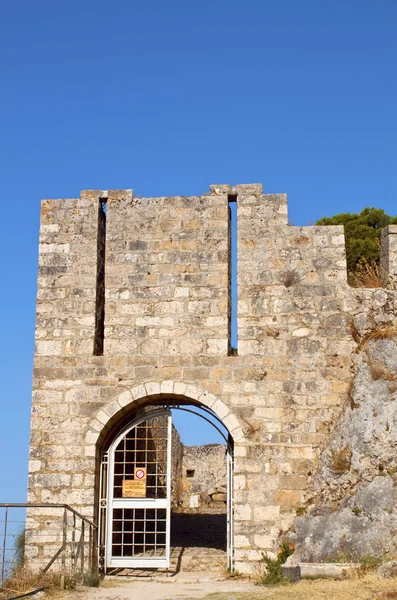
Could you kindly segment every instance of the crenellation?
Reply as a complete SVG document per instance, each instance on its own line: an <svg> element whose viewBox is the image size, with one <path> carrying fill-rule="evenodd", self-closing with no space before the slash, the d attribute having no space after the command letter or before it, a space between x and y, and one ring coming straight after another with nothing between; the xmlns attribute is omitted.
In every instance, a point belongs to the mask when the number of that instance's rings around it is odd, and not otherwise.
<svg viewBox="0 0 397 600"><path fill-rule="evenodd" d="M397 225L390 225L382 230L381 235L380 267L380 274L385 286L394 287L396 282L397 274L397 259L396 255L397 247Z"/></svg>

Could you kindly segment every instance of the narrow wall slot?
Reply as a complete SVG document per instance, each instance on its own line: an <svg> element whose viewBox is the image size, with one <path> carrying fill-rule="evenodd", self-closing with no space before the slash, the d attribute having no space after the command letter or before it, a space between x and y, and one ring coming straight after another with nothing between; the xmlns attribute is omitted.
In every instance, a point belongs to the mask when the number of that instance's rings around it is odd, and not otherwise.
<svg viewBox="0 0 397 600"><path fill-rule="evenodd" d="M106 244L106 219L107 199L99 198L98 215L97 253L96 299L95 314L95 324L94 345L93 354L98 356L103 355L104 345L105 304L105 266Z"/></svg>
<svg viewBox="0 0 397 600"><path fill-rule="evenodd" d="M228 195L229 222L229 280L228 303L228 354L233 356L238 354L237 311L238 296L237 289L237 195Z"/></svg>

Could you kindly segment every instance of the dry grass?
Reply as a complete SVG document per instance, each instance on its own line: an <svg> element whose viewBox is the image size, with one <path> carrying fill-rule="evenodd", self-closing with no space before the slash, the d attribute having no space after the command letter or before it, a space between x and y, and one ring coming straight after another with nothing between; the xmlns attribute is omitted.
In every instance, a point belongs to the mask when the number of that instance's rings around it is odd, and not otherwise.
<svg viewBox="0 0 397 600"><path fill-rule="evenodd" d="M360 334L359 333L357 329L353 319L351 319L350 322L350 329L352 337L357 344L359 344L361 340Z"/></svg>
<svg viewBox="0 0 397 600"><path fill-rule="evenodd" d="M348 279L350 286L358 288L379 288L384 287L382 275L380 267L374 262L369 262L364 259L362 259L354 272L349 274Z"/></svg>
<svg viewBox="0 0 397 600"><path fill-rule="evenodd" d="M267 327L265 332L266 336L276 338L278 337L280 332L279 331L278 329L270 327Z"/></svg>
<svg viewBox="0 0 397 600"><path fill-rule="evenodd" d="M391 324L388 325L383 327L379 327L371 331L364 336L361 341L357 349L360 350L366 347L368 343L372 340L376 340L393 339L397 337L397 326Z"/></svg>
<svg viewBox="0 0 397 600"><path fill-rule="evenodd" d="M233 592L219 593L203 596L201 600L244 600L264 600L268 598L272 600L376 600L397 600L397 579L379 580L374 573L369 573L363 576L353 575L348 578L340 580L330 579L304 580L295 584L288 584L277 587L268 587L248 592Z"/></svg>
<svg viewBox="0 0 397 600"><path fill-rule="evenodd" d="M395 377L393 375L385 365L379 362L374 361L368 356L368 365L370 370L371 376L374 381L380 380L391 381L395 381Z"/></svg>
<svg viewBox="0 0 397 600"><path fill-rule="evenodd" d="M359 404L355 403L354 400L354 382L352 381L350 381L349 386L347 393L347 398L350 402L350 406L352 410L359 407Z"/></svg>
<svg viewBox="0 0 397 600"><path fill-rule="evenodd" d="M306 246L310 244L311 242L310 238L306 236L302 235L298 236L297 236L292 239L292 243L297 246Z"/></svg>
<svg viewBox="0 0 397 600"><path fill-rule="evenodd" d="M291 270L287 270L280 273L280 282L286 287L290 287L300 282L300 276L297 270L293 269Z"/></svg>
<svg viewBox="0 0 397 600"><path fill-rule="evenodd" d="M232 571L231 572L228 568L224 568L226 569L223 569L222 574L225 579L232 580L239 580L243 578L243 576L238 570Z"/></svg>
<svg viewBox="0 0 397 600"><path fill-rule="evenodd" d="M260 431L262 427L262 423L260 421L254 420L250 420L247 418L241 415L240 417L246 426L244 429L245 433L248 437L252 437L256 438L256 434Z"/></svg>
<svg viewBox="0 0 397 600"><path fill-rule="evenodd" d="M50 588L48 589L59 587L60 583L60 577L54 574L46 574L40 577L38 573L34 572L22 567L18 567L14 571L12 576L4 583L4 587L0 589L0 600L5 600L8 598L42 588Z"/></svg>
<svg viewBox="0 0 397 600"><path fill-rule="evenodd" d="M330 450L330 469L336 474L341 474L345 473L350 470L352 453L349 447L346 445L345 447L335 450Z"/></svg>

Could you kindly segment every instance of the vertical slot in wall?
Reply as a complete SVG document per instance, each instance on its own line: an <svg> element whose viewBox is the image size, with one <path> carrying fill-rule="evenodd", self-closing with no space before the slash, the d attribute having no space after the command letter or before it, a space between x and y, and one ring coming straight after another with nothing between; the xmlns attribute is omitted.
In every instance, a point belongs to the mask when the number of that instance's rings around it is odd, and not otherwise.
<svg viewBox="0 0 397 600"><path fill-rule="evenodd" d="M238 297L237 292L237 195L228 195L228 212L229 216L228 231L229 244L228 275L229 282L228 297L228 354L232 356L238 354L237 310Z"/></svg>
<svg viewBox="0 0 397 600"><path fill-rule="evenodd" d="M103 355L104 345L105 304L105 266L106 244L106 219L107 199L99 198L98 215L97 253L96 295L95 316L95 322L94 345L93 354L97 356Z"/></svg>

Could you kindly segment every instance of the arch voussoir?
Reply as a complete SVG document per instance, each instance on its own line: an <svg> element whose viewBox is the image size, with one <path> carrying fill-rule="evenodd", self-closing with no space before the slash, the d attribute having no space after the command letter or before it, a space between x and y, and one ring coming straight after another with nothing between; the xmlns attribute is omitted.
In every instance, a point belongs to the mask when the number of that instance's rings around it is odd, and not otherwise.
<svg viewBox="0 0 397 600"><path fill-rule="evenodd" d="M175 382L171 380L165 380L162 382L148 382L135 386L130 389L123 389L118 396L112 399L106 407L101 407L90 421L85 440L87 446L91 447L93 443L97 443L101 433L108 423L119 411L134 407L137 402L154 396L168 396L173 394L199 403L212 411L219 417L235 440L239 442L244 441L244 433L236 416L231 413L228 406L208 390L199 387L192 384L187 384L183 382Z"/></svg>
<svg viewBox="0 0 397 600"><path fill-rule="evenodd" d="M120 407L123 408L129 404L133 401L133 398L131 393L130 390L127 390L121 394L117 399L117 402Z"/></svg>

